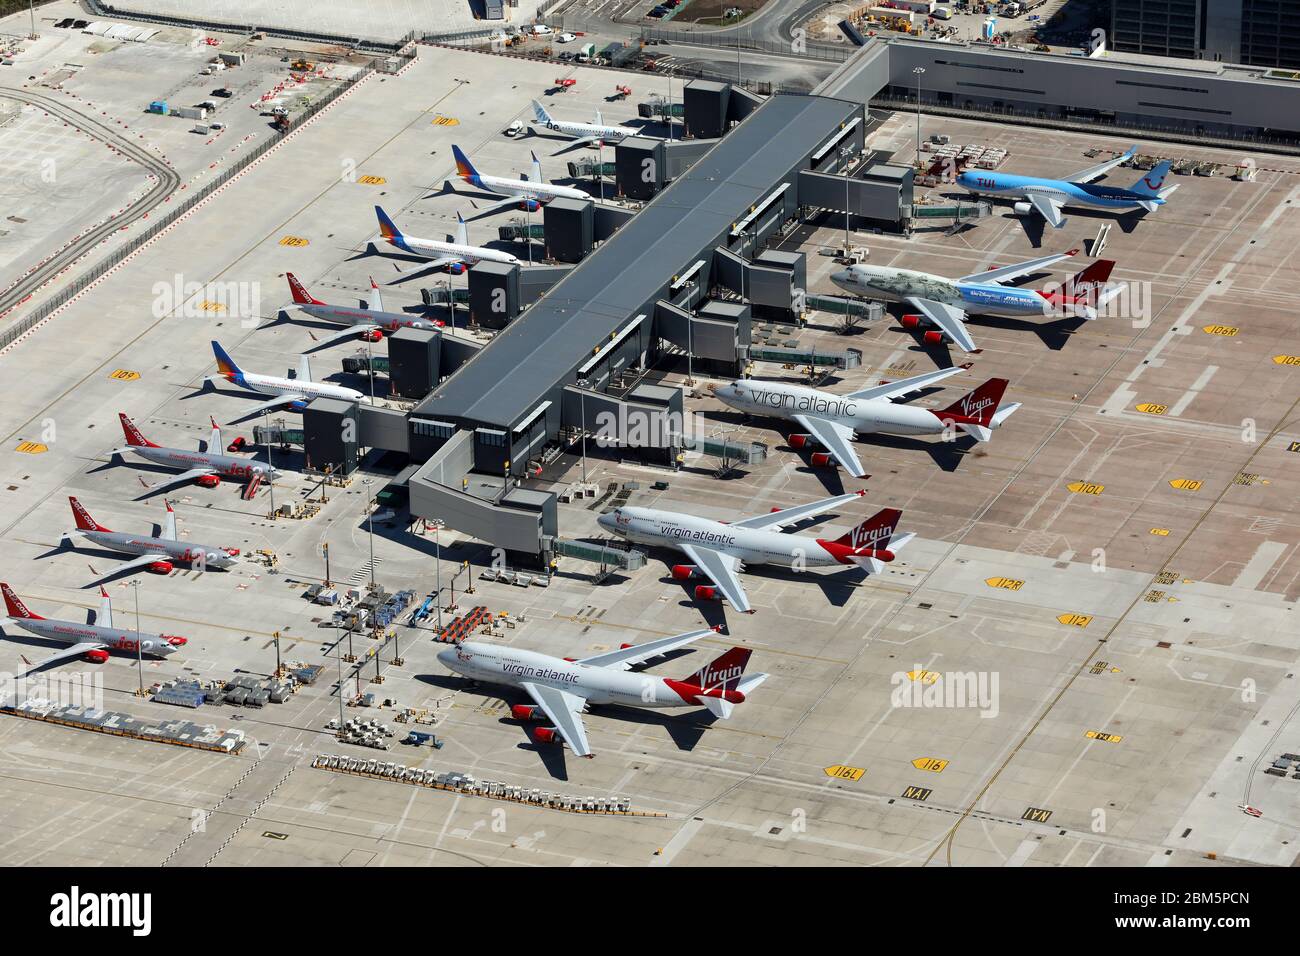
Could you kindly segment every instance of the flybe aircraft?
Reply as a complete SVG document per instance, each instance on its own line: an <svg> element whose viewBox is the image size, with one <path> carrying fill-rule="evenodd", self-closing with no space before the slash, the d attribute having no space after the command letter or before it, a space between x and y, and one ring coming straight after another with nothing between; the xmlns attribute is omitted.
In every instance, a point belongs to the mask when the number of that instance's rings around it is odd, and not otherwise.
<svg viewBox="0 0 1300 956"><path fill-rule="evenodd" d="M560 133L574 139L576 144L595 143L617 144L627 137L641 135L640 130L630 127L604 124L600 111L596 110L592 124L557 120L537 101L532 102L536 123L552 131Z"/></svg>

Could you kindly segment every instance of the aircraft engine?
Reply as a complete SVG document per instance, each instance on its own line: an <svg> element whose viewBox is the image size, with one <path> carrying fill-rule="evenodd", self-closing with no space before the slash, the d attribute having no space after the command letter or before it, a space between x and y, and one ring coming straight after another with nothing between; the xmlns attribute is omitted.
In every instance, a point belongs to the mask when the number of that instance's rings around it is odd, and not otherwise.
<svg viewBox="0 0 1300 956"><path fill-rule="evenodd" d="M717 600L716 588L704 585L700 585L695 588L694 595L696 600L706 601Z"/></svg>
<svg viewBox="0 0 1300 956"><path fill-rule="evenodd" d="M85 653L84 658L91 663L103 664L108 660L110 655L106 650L96 649Z"/></svg>
<svg viewBox="0 0 1300 956"><path fill-rule="evenodd" d="M671 570L672 578L679 580L687 580L698 575L697 569L692 565L674 565Z"/></svg>

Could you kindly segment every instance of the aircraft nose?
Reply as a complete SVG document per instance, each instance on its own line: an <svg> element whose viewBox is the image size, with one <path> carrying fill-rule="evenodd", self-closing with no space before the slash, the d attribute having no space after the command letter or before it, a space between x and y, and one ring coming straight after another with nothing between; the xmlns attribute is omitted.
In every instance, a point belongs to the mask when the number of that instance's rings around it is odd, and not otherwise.
<svg viewBox="0 0 1300 956"><path fill-rule="evenodd" d="M841 285L851 284L852 280L852 273L846 269L831 274L831 281L837 285Z"/></svg>
<svg viewBox="0 0 1300 956"><path fill-rule="evenodd" d="M449 648L441 651L436 655L438 661L444 665L450 668L452 662L455 658L455 651Z"/></svg>

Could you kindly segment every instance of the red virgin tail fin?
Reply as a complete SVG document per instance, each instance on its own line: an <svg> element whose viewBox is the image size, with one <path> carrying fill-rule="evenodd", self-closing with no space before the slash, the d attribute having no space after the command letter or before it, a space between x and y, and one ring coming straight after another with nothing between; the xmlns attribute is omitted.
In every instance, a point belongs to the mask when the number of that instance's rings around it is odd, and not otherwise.
<svg viewBox="0 0 1300 956"><path fill-rule="evenodd" d="M832 543L855 549L867 548L882 551L887 549L890 540L895 532L902 513L899 509L887 508L880 511L837 539Z"/></svg>
<svg viewBox="0 0 1300 956"><path fill-rule="evenodd" d="M742 676L752 652L749 648L733 647L700 670L687 678L685 682L707 690L715 688L732 689Z"/></svg>
<svg viewBox="0 0 1300 956"><path fill-rule="evenodd" d="M1066 294L1081 295L1087 293L1106 284L1116 263L1116 260L1099 259L1090 264L1084 269L1067 281L1065 290Z"/></svg>
<svg viewBox="0 0 1300 956"><path fill-rule="evenodd" d="M18 598L7 583L0 583L0 592L2 592L8 617L16 619L30 619L41 620L41 617L30 612L20 598Z"/></svg>
<svg viewBox="0 0 1300 956"><path fill-rule="evenodd" d="M286 277L288 281L292 294L294 303L302 305L308 304L319 305L325 304L318 300L314 299L307 291L301 282L291 273L286 273Z"/></svg>
<svg viewBox="0 0 1300 956"><path fill-rule="evenodd" d="M952 416L956 418L965 419L970 423L988 427L999 406L1009 381L1001 378L994 378L988 380L949 406L937 412L939 417Z"/></svg>
<svg viewBox="0 0 1300 956"><path fill-rule="evenodd" d="M109 531L110 529L98 524L91 516L85 507L74 496L68 496L74 516L77 529L84 531Z"/></svg>
<svg viewBox="0 0 1300 956"><path fill-rule="evenodd" d="M159 447L154 443L146 439L135 425L125 414L119 412L119 417L127 443L131 446L142 447Z"/></svg>

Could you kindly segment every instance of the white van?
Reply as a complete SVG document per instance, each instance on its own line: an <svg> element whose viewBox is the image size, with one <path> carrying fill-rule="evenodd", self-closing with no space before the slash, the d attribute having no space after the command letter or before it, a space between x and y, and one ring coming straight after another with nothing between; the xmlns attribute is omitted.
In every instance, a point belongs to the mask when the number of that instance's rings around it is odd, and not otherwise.
<svg viewBox="0 0 1300 956"><path fill-rule="evenodd" d="M532 28L532 34L535 36L540 36L552 34L552 30L547 26L543 24L535 24Z"/></svg>

